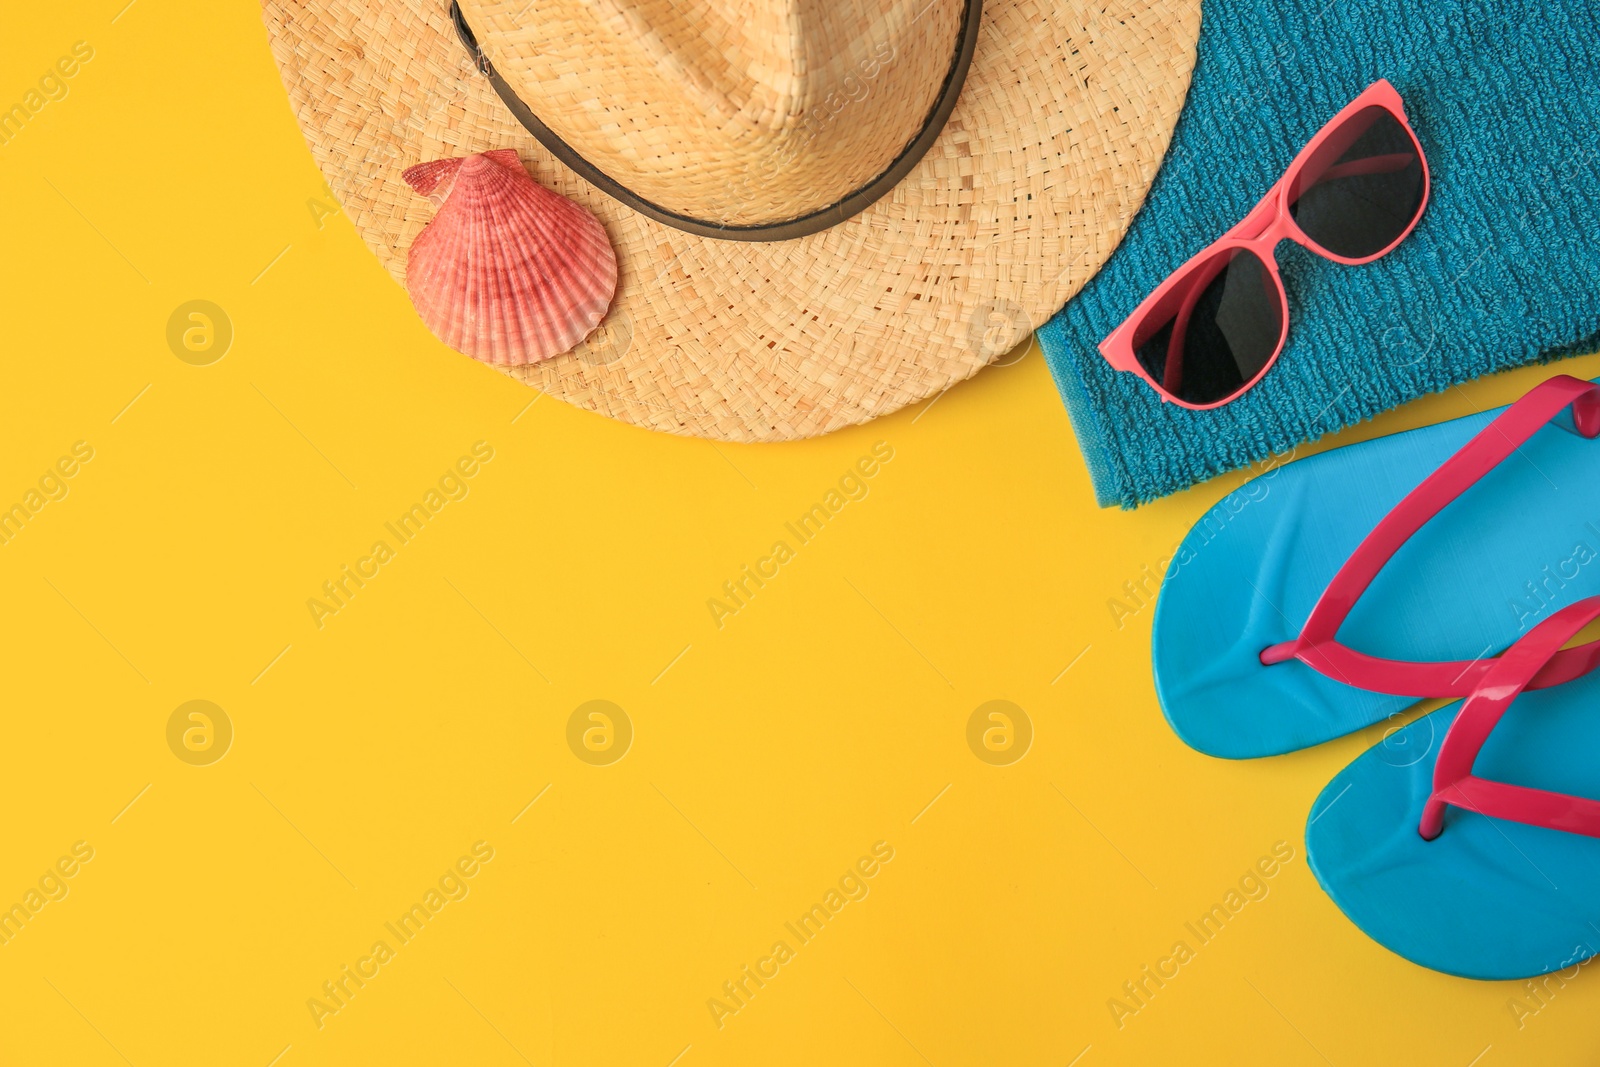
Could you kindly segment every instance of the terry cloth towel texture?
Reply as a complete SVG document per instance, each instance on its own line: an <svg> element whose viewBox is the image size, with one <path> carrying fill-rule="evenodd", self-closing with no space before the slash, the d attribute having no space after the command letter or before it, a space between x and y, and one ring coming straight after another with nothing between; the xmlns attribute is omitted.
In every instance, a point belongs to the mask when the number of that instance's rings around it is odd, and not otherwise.
<svg viewBox="0 0 1600 1067"><path fill-rule="evenodd" d="M1137 506L1462 381L1517 365L1595 350L1600 331L1600 1L1577 0L1205 0L1193 83L1162 169L1120 247L1075 299L1038 331L1041 347L1067 408L1101 505ZM1165 276L1245 216L1315 131L1368 85L1383 77L1396 86L1426 154L1433 185L1420 226L1388 256L1362 267L1339 266L1287 241L1277 248L1292 319L1284 353L1253 390L1217 410L1193 411L1163 401L1136 374L1113 372L1096 347Z"/></svg>

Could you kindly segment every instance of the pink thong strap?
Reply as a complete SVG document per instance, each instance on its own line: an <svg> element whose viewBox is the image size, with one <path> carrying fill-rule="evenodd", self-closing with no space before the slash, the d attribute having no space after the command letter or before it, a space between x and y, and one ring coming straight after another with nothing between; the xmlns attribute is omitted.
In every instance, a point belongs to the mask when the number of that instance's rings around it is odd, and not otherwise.
<svg viewBox="0 0 1600 1067"><path fill-rule="evenodd" d="M1555 657L1563 644L1600 615L1600 597L1590 597L1559 610L1495 659L1476 691L1467 699L1443 739L1435 767L1432 793L1424 807L1418 832L1429 841L1441 834L1446 805L1501 819L1600 838L1600 801L1479 778L1472 773L1476 757L1510 704Z"/></svg>
<svg viewBox="0 0 1600 1067"><path fill-rule="evenodd" d="M1575 430L1586 439L1600 434L1600 386L1566 375L1556 375L1537 385L1488 424L1395 506L1363 540L1324 590L1298 638L1266 648L1259 659L1270 666L1293 658L1340 682L1369 691L1420 698L1469 696L1477 690L1496 662L1494 658L1436 662L1414 662L1386 659L1361 653L1337 641L1337 633L1363 593L1401 546L1433 517L1570 406ZM1527 683L1527 688L1543 688L1576 678L1600 665L1600 640L1555 653Z"/></svg>

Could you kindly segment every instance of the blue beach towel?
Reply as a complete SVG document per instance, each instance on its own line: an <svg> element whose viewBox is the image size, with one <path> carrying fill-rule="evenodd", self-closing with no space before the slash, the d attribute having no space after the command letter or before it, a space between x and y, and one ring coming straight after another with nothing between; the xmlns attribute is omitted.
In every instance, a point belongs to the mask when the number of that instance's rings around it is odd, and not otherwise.
<svg viewBox="0 0 1600 1067"><path fill-rule="evenodd" d="M1590 0L1205 0L1193 84L1162 168L1121 246L1077 297L1037 332L1103 506L1134 507L1459 382L1517 365L1595 350L1600 334L1600 2ZM1433 184L1429 205L1416 231L1390 255L1360 268L1331 263L1287 241L1277 249L1292 316L1289 337L1279 361L1251 391L1219 409L1198 412L1165 403L1137 376L1111 370L1095 347L1165 276L1243 217L1325 121L1379 77L1396 86L1427 156Z"/></svg>

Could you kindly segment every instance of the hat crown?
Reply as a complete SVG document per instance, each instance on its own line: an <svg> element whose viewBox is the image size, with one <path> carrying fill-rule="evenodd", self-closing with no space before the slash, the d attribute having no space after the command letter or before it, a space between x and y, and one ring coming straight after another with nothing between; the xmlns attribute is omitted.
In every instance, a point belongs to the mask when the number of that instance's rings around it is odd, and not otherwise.
<svg viewBox="0 0 1600 1067"><path fill-rule="evenodd" d="M487 60L541 122L574 152L635 196L676 214L731 228L765 226L822 212L863 188L890 168L928 123L957 55L966 0L535 0L458 0Z"/></svg>

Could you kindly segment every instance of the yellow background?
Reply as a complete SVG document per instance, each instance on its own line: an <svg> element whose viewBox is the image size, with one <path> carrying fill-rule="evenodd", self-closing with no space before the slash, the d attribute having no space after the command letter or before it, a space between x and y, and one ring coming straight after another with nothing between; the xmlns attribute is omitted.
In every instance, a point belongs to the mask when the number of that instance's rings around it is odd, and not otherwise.
<svg viewBox="0 0 1600 1067"><path fill-rule="evenodd" d="M6 235L0 282L5 344L0 503L19 501L77 440L95 455L0 553L5 645L0 906L20 899L78 840L95 854L0 952L0 1062L22 1064L799 1064L1481 1063L1592 1063L1600 980L1581 975L1520 1020L1509 1006L1521 986L1462 981L1418 969L1364 938L1318 889L1303 860L1302 824L1313 797L1375 731L1281 759L1229 764L1190 752L1164 727L1150 686L1147 609L1115 625L1108 605L1240 479L1228 477L1132 514L1097 510L1062 407L1037 350L915 409L815 441L750 448L651 434L545 399L435 343L341 215L319 216L327 195L286 105L254 3L79 0L10 6L0 44L0 107L20 100L77 40L96 54L0 153ZM880 440L894 450L869 487L719 630L705 603ZM478 440L495 455L437 517L319 630L305 605ZM480 840L495 858L320 1029L307 1005ZM1295 858L1140 1011L1117 1027L1107 1006L1281 840ZM1344 443L1507 401L1545 372L1530 369L1449 391L1323 443ZM166 743L173 709L197 698L222 707L236 732L226 757L206 767L182 763ZM225 308L236 337L219 363L192 367L167 347L168 316L194 298ZM567 747L568 716L595 698L624 708L636 736L620 762L591 767ZM1035 735L1022 760L992 767L967 747L973 709L998 698L1023 708ZM811 943L800 945L784 930L880 840L895 853ZM795 957L719 1028L706 1003L783 938Z"/></svg>

